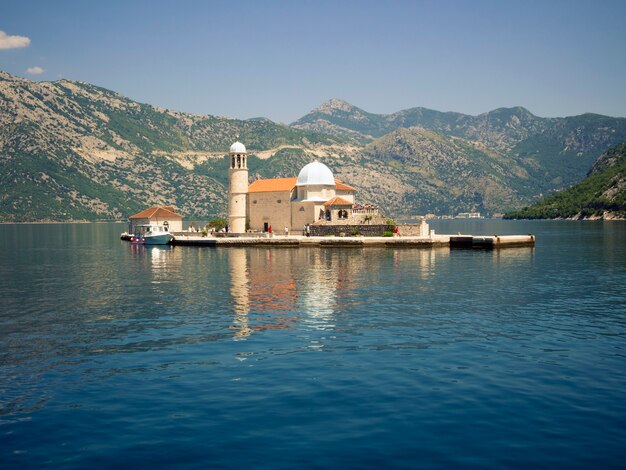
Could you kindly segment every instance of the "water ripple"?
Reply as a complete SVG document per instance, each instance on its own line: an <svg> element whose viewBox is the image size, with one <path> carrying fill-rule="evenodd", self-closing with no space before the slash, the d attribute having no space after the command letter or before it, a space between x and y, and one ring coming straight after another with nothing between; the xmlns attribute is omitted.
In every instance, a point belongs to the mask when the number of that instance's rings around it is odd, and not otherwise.
<svg viewBox="0 0 626 470"><path fill-rule="evenodd" d="M189 467L400 467L620 467L626 441L625 360L626 312L626 224L511 223L471 221L471 231L490 230L498 233L535 232L539 241L536 248L488 251L361 249L210 249L132 247L115 239L121 225L43 226L44 238L34 226L0 227L0 294L5 302L0 318L0 461L10 467L109 467L139 465Z"/></svg>

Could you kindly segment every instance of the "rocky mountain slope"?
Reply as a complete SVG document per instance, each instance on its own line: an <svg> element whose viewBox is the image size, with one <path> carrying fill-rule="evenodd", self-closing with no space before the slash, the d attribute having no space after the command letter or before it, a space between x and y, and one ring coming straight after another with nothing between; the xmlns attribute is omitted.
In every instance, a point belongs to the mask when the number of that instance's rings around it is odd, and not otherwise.
<svg viewBox="0 0 626 470"><path fill-rule="evenodd" d="M134 102L116 93L86 83L66 81L36 83L0 72L0 181L2 188L0 195L0 220L33 220L120 219L151 204L174 204L182 213L200 217L206 217L222 213L226 204L223 175L228 169L215 173L205 170L219 163L237 136L248 144L251 151L279 149L286 145L321 152L338 144L337 139L317 133L292 129L264 119L240 120L180 113Z"/></svg>
<svg viewBox="0 0 626 470"><path fill-rule="evenodd" d="M369 113L340 100L332 99L290 125L298 129L324 132L362 145L400 128L419 127L442 134L476 142L491 152L495 152L524 168L533 182L536 194L567 186L583 178L597 157L610 146L626 140L626 118L615 118L593 114L561 118L543 118L535 116L523 107L502 108L476 116L450 112L442 112L421 108L413 108L386 115Z"/></svg>
<svg viewBox="0 0 626 470"><path fill-rule="evenodd" d="M594 159L620 136L626 137L626 120L590 115L559 119L538 118L522 108L496 110L476 117L416 108L385 116L368 113L334 99L289 127L264 119L240 120L214 116L186 114L139 103L108 90L85 83L72 81L36 82L0 73L0 221L123 219L151 204L173 205L188 219L225 216L228 166L225 156L231 143L238 137L249 149L250 180L260 177L294 176L303 165L317 158L328 165L339 178L359 188L358 201L378 204L389 216L398 217L434 212L442 214L476 210L485 213L503 212L533 203L542 192L552 191L583 177Z"/></svg>
<svg viewBox="0 0 626 470"><path fill-rule="evenodd" d="M402 197L402 205L411 208L412 213L457 213L463 207L488 213L499 207L514 207L523 195L529 176L526 170L511 160L503 157L498 153L491 151L478 143L417 127L397 129L365 146L363 153L367 158L366 167L384 165L395 169L398 177L412 188Z"/></svg>
<svg viewBox="0 0 626 470"><path fill-rule="evenodd" d="M613 219L617 218L626 219L626 141L616 146L612 147L597 160L589 174L583 181L565 190L556 193L529 207L509 213L505 217L510 219L563 218L572 218L577 219L590 218Z"/></svg>

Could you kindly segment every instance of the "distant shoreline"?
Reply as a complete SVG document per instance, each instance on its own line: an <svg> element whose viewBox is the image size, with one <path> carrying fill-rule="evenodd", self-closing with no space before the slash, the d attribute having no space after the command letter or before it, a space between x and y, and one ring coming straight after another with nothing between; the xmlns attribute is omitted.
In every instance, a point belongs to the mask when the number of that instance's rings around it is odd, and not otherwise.
<svg viewBox="0 0 626 470"><path fill-rule="evenodd" d="M469 219L465 218L435 219L426 219L433 221L437 220L454 221L496 220L517 221L539 220L570 221L574 222L579 221L625 221L626 217L617 216L605 218L606 217L595 217L580 218L575 217L567 218L513 218L509 219L503 218L491 218ZM59 221L43 220L41 221L0 221L0 225L12 225L16 224L23 225L29 224L36 225L43 225L48 224L52 225L61 224L91 224L114 223L128 223L128 220L97 220L93 221L83 220L71 220Z"/></svg>
<svg viewBox="0 0 626 470"><path fill-rule="evenodd" d="M536 218L527 217L511 218L504 217L504 220L553 220L576 221L622 221L626 220L626 216L625 216L620 213L610 212L606 212L601 215L594 215L582 217L579 213L571 217Z"/></svg>
<svg viewBox="0 0 626 470"><path fill-rule="evenodd" d="M41 221L0 221L0 225L19 224L36 224L40 225L47 224L85 224L108 223L128 223L128 220L97 220L95 221L79 220L53 221L47 220Z"/></svg>

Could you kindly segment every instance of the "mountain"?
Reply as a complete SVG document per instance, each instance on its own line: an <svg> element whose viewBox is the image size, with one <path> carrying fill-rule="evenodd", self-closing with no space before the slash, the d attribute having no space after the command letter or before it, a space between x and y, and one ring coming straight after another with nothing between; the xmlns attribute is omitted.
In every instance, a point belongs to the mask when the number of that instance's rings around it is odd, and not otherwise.
<svg viewBox="0 0 626 470"><path fill-rule="evenodd" d="M572 218L576 219L589 218L601 218L605 219L626 218L626 141L611 148L599 157L586 178L579 183L563 191L558 192L529 207L506 214L504 218L515 219L562 218Z"/></svg>
<svg viewBox="0 0 626 470"><path fill-rule="evenodd" d="M331 99L290 125L294 128L315 131L337 136L360 144L367 143L400 127L412 127L417 126L437 131L450 132L455 128L456 122L466 116L459 113L445 113L422 108L414 108L387 115L370 113L339 99Z"/></svg>
<svg viewBox="0 0 626 470"><path fill-rule="evenodd" d="M69 220L120 220L150 205L172 205L189 220L224 216L227 208L228 147L238 137L249 149L250 179L297 175L299 168L316 159L328 165L338 178L358 187L359 202L378 204L392 218L433 212L443 214L472 211L491 213L517 209L535 202L541 194L560 189L583 178L597 156L613 144L626 139L626 119L592 115L549 119L536 117L523 108L504 108L476 116L414 108L389 115L372 114L339 100L331 100L289 127L264 118L243 120L214 116L182 113L132 101L118 93L79 81L32 82L0 71L0 221Z"/></svg>
<svg viewBox="0 0 626 470"><path fill-rule="evenodd" d="M514 161L486 148L479 143L418 127L397 129L365 146L363 150L365 160L362 164L372 172L381 166L394 168L397 178L406 186L412 188L403 194L400 205L407 209L406 213L456 213L466 210L492 213L499 208L516 206L520 199L525 199L524 194L529 177L527 171ZM385 185L385 180L381 179L380 185Z"/></svg>
<svg viewBox="0 0 626 470"><path fill-rule="evenodd" d="M152 204L172 204L183 213L197 217L206 217L223 213L226 205L224 178L228 168L223 156L237 136L248 144L250 151L272 151L291 146L318 152L338 144L338 139L317 133L289 128L264 119L244 120L181 113L138 103L111 91L85 83L65 80L35 83L0 71L0 182L3 188L0 194L0 220L40 220L121 219Z"/></svg>
<svg viewBox="0 0 626 470"><path fill-rule="evenodd" d="M501 108L476 116L450 112L441 112L423 108L413 108L390 114L372 114L338 99L332 99L291 124L294 129L321 131L360 144L366 144L399 128L417 127L479 143L487 149L511 160L513 164L523 167L533 181L533 190L538 194L567 186L582 179L597 157L610 146L626 140L626 118L616 118L592 114L561 118L543 118L535 116L523 107Z"/></svg>

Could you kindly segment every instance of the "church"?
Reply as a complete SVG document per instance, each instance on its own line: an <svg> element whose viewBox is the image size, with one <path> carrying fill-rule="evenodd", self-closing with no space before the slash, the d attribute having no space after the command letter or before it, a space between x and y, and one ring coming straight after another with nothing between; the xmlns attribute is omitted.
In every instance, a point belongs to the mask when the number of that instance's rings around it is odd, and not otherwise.
<svg viewBox="0 0 626 470"><path fill-rule="evenodd" d="M275 231L282 230L286 227L291 230L301 231L305 225L321 221L348 221L353 213L356 189L334 178L330 169L325 165L317 161L304 165L297 177L264 179L260 179L249 185L248 178L247 153L245 146L239 142L235 142L230 148L229 157L230 161L229 174L229 200L228 219L231 233L245 233L247 229L258 231L268 231L271 226Z"/></svg>

